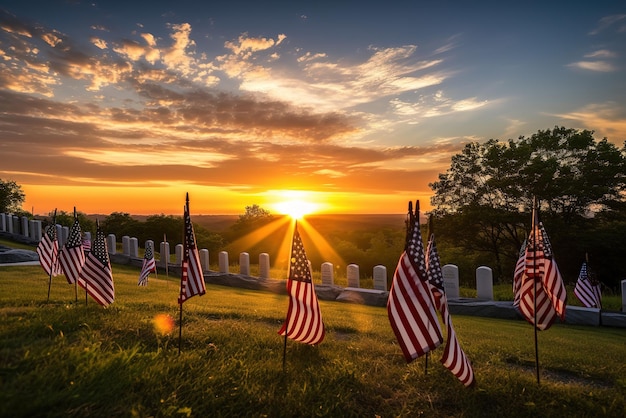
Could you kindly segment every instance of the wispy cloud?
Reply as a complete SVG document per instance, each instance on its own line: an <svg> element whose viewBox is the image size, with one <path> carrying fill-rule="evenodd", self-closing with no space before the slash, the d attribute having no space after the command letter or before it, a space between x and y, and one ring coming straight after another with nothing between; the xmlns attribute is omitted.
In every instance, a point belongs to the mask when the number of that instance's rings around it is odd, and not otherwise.
<svg viewBox="0 0 626 418"><path fill-rule="evenodd" d="M571 63L566 66L573 68L595 72L612 72L616 70L615 66L609 62L605 61L580 61Z"/></svg>
<svg viewBox="0 0 626 418"><path fill-rule="evenodd" d="M626 139L626 116L625 109L620 104L613 102L591 104L569 113L554 115L569 120L576 121L581 127L589 130L593 130L600 136L607 137L618 145L622 145Z"/></svg>

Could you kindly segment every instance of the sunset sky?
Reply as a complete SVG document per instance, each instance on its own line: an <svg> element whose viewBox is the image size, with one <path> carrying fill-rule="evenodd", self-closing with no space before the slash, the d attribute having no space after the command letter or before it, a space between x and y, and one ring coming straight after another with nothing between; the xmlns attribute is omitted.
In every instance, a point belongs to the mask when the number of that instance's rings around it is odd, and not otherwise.
<svg viewBox="0 0 626 418"><path fill-rule="evenodd" d="M283 201L295 199L315 204L314 210L331 213L404 213L407 201L419 199L427 210L431 193L428 184L448 169L451 159L467 142L515 138L558 126L594 130L596 139L606 137L620 147L626 139L626 3L622 1L565 2L439 1L332 2L264 1L23 1L0 1L0 179L16 181L27 195L23 209L42 215L55 209L88 213L180 214L188 191L192 214L239 214L252 203L278 213Z"/></svg>

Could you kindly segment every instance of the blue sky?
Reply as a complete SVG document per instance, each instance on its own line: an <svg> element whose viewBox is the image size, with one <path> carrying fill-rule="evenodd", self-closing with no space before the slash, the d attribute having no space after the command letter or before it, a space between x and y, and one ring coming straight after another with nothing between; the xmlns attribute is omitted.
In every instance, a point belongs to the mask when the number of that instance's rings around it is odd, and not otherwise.
<svg viewBox="0 0 626 418"><path fill-rule="evenodd" d="M291 194L318 203L320 210L361 213L403 213L408 200L429 201L430 183L449 167L450 158L468 142L515 138L558 126L594 130L597 139L606 137L620 147L626 139L626 8L625 2L467 2L454 1L378 2L284 2L100 1L0 1L0 131L2 156L0 178L20 182L27 194L26 208L40 212L76 206L86 212L178 213L185 190L193 192L200 213L241 213L244 206L254 203L267 207Z"/></svg>

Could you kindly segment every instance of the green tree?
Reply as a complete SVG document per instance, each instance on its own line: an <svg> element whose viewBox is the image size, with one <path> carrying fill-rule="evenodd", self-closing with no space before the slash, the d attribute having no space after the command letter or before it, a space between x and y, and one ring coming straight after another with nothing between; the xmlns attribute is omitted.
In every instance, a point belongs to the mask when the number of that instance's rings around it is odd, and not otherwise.
<svg viewBox="0 0 626 418"><path fill-rule="evenodd" d="M470 143L458 154L452 157L450 169L439 176L438 181L429 185L435 193L431 201L434 208L433 213L439 220L438 231L444 234L446 241L465 248L471 252L485 252L491 254L497 276L509 278L521 244L529 228L532 197L538 198L542 218L552 239L557 255L566 260L572 274L584 256L583 244L577 240L593 230L594 218L620 210L625 200L626 180L626 146L620 149L606 139L594 140L592 131L556 127L552 130L540 131L528 138L522 137L504 142L492 139L482 143Z"/></svg>
<svg viewBox="0 0 626 418"><path fill-rule="evenodd" d="M245 213L240 215L238 219L230 228L230 232L228 236L231 240L236 239L274 220L274 216L267 210L261 207L257 204L253 204L253 205L245 207Z"/></svg>
<svg viewBox="0 0 626 418"><path fill-rule="evenodd" d="M25 200L25 194L22 190L20 185L13 181L8 180L4 181L0 178L0 212L7 213L16 213L21 212L21 207Z"/></svg>
<svg viewBox="0 0 626 418"><path fill-rule="evenodd" d="M103 231L108 234L115 234L118 240L123 236L137 237L141 231L141 223L135 219L133 219L129 213L113 212L105 218L101 225Z"/></svg>
<svg viewBox="0 0 626 418"><path fill-rule="evenodd" d="M83 212L77 212L76 215L80 224L82 232L90 232L95 235L95 222L87 217ZM59 211L61 212L57 212L56 223L63 226L71 227L74 223L74 214L63 211Z"/></svg>

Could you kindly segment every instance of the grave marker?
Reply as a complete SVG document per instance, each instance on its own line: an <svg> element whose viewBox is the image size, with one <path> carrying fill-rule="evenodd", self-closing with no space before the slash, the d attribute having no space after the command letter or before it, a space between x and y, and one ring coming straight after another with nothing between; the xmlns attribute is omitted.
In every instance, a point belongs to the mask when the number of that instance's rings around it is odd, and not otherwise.
<svg viewBox="0 0 626 418"><path fill-rule="evenodd" d="M270 258L268 253L263 253L259 254L259 277L265 279L269 279L270 277Z"/></svg>
<svg viewBox="0 0 626 418"><path fill-rule="evenodd" d="M219 254L219 269L220 273L229 273L229 259L228 252L222 250Z"/></svg>
<svg viewBox="0 0 626 418"><path fill-rule="evenodd" d="M360 286L360 277L359 266L356 264L349 264L347 267L347 281L348 287L359 288Z"/></svg>
<svg viewBox="0 0 626 418"><path fill-rule="evenodd" d="M250 264L249 253L245 252L241 252L239 256L240 274L249 276L250 274Z"/></svg>
<svg viewBox="0 0 626 418"><path fill-rule="evenodd" d="M492 269L485 266L481 266L476 269L476 279L477 297L478 299L493 300L493 282Z"/></svg>
<svg viewBox="0 0 626 418"><path fill-rule="evenodd" d="M326 285L333 286L334 284L334 275L333 264L329 262L324 262L321 266L321 279L322 285Z"/></svg>
<svg viewBox="0 0 626 418"><path fill-rule="evenodd" d="M373 285L375 290L387 291L387 270L385 266L381 265L378 265L373 268Z"/></svg>
<svg viewBox="0 0 626 418"><path fill-rule="evenodd" d="M444 288L447 298L460 298L459 281L459 271L458 266L451 264L447 264L442 267L442 271Z"/></svg>

